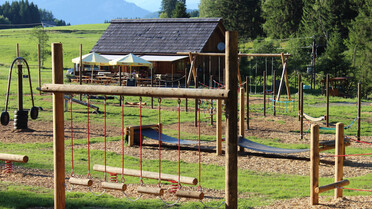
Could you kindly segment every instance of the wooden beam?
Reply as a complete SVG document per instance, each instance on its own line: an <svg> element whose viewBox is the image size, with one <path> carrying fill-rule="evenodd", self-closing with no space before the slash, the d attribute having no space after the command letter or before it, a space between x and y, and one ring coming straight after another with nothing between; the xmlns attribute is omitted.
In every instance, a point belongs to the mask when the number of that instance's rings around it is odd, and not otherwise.
<svg viewBox="0 0 372 209"><path fill-rule="evenodd" d="M264 71L263 74L263 97L264 95L263 104L263 108L264 106L263 113L266 118L266 71Z"/></svg>
<svg viewBox="0 0 372 209"><path fill-rule="evenodd" d="M329 74L327 74L326 77L326 126L329 127Z"/></svg>
<svg viewBox="0 0 372 209"><path fill-rule="evenodd" d="M312 123L311 128L311 134L310 155L310 205L317 205L319 202L319 193L316 192L317 187L318 189L319 183L319 164L320 160L319 151L319 126Z"/></svg>
<svg viewBox="0 0 372 209"><path fill-rule="evenodd" d="M37 45L38 53L38 83L39 85L38 84L39 90L41 87L41 57L40 48L40 44ZM41 95L41 91L40 89L39 91L39 95Z"/></svg>
<svg viewBox="0 0 372 209"><path fill-rule="evenodd" d="M176 193L176 195L177 197L190 198L202 200L204 197L204 193L199 191L190 191L178 190Z"/></svg>
<svg viewBox="0 0 372 209"><path fill-rule="evenodd" d="M225 48L226 57L225 55L226 66L225 70L226 74L226 89L229 90L229 97L225 100L226 104L226 139L225 182L225 208L230 209L236 209L238 205L238 180L237 176L238 172L237 167L237 139L238 141L237 131L237 85L238 55L238 34L235 30L231 32L227 31L225 36L226 50Z"/></svg>
<svg viewBox="0 0 372 209"><path fill-rule="evenodd" d="M142 176L143 178L154 179L159 179L159 172L142 171ZM183 184L196 185L198 181L196 178L191 177L187 177L181 176L180 181ZM129 176L131 176L140 177L141 173L141 171L140 170L128 169L124 169L124 175ZM177 181L178 183L178 175L164 174L163 172L161 175L161 180L168 181ZM122 168L109 166L106 166L106 172L110 173L121 174L122 172ZM94 171L105 172L105 166L96 164L92 167Z"/></svg>
<svg viewBox="0 0 372 209"><path fill-rule="evenodd" d="M152 187L141 186L137 187L137 189L138 193L149 194L157 196L162 196L164 193L164 189L163 189L159 187Z"/></svg>
<svg viewBox="0 0 372 209"><path fill-rule="evenodd" d="M93 185L93 181L90 179L81 179L72 177L69 179L69 183L74 185L87 186L88 186L88 187Z"/></svg>
<svg viewBox="0 0 372 209"><path fill-rule="evenodd" d="M256 54L240 53L239 52L238 57L280 57L283 55L279 54ZM225 56L225 53L205 53L189 52L177 52L178 55L189 55L189 53L191 53L191 55L210 56ZM284 54L285 57L288 57L292 55L288 54Z"/></svg>
<svg viewBox="0 0 372 209"><path fill-rule="evenodd" d="M358 121L357 130L357 140L360 141L361 131L360 132L361 128L361 84L359 81L358 86L358 108L357 123Z"/></svg>
<svg viewBox="0 0 372 209"><path fill-rule="evenodd" d="M23 163L27 163L28 161L28 156L22 155L18 155L10 154L0 153L0 160L3 161L9 161Z"/></svg>
<svg viewBox="0 0 372 209"><path fill-rule="evenodd" d="M249 99L250 83L249 76L246 76L246 90L247 96L246 100L247 106L247 111L246 115L247 119L246 118L247 124L247 129L249 129L249 124L250 126L249 119L250 112L249 109Z"/></svg>
<svg viewBox="0 0 372 209"><path fill-rule="evenodd" d="M239 103L239 136L243 137L244 139L245 124L244 126L245 111L245 107L244 88L240 88ZM240 146L239 149L242 152L244 152L244 147Z"/></svg>
<svg viewBox="0 0 372 209"><path fill-rule="evenodd" d="M326 185L316 188L315 191L317 194L322 193L333 189L337 189L334 191L336 192L339 188L340 187L344 186L349 185L350 182L347 180L343 180L341 181L340 181Z"/></svg>
<svg viewBox="0 0 372 209"><path fill-rule="evenodd" d="M284 53L281 53L282 63L283 67L284 75L286 86L287 93L288 97L288 100L291 100L289 85L288 77L287 72L287 63L289 58L288 56L286 57L285 58Z"/></svg>
<svg viewBox="0 0 372 209"><path fill-rule="evenodd" d="M45 84L41 89L42 91L47 92L63 93L76 94L92 94L115 95L135 96L160 97L186 98L220 99L224 99L228 98L229 91L221 89L216 89L212 91L208 89L195 89L173 88L162 88L140 87L132 87L108 86L86 85L74 85L52 84Z"/></svg>
<svg viewBox="0 0 372 209"><path fill-rule="evenodd" d="M342 123L337 123L336 126L335 153L335 182L339 182L343 180L343 169L344 157L341 155L345 155L344 150L345 152L344 135L344 124ZM334 198L336 199L343 196L343 191L342 189L337 187L334 192Z"/></svg>
<svg viewBox="0 0 372 209"><path fill-rule="evenodd" d="M54 160L54 205L56 209L65 209L65 166L64 127L64 94L61 92L54 92L53 97L53 138ZM62 85L64 76L63 73L63 51L61 43L52 43L52 83L55 85Z"/></svg>
<svg viewBox="0 0 372 209"><path fill-rule="evenodd" d="M222 100L217 100L217 107L216 126L216 154L218 155L222 155Z"/></svg>

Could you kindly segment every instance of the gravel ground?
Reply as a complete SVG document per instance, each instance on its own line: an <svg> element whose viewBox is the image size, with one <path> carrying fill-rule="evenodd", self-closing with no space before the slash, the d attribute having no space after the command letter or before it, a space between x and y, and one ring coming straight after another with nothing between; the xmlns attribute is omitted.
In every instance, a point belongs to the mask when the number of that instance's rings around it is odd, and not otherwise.
<svg viewBox="0 0 372 209"><path fill-rule="evenodd" d="M305 176L309 176L309 153L305 153L285 155L279 155L267 154L246 150L246 152L239 152L238 161L238 165L239 169L270 173L292 174ZM309 136L306 134L303 140L298 139L300 134L293 132L299 130L299 122L291 117L280 116L276 117L270 116L264 117L260 114L251 114L250 129L245 132L245 136L255 136L261 138L279 139L281 143L302 144L309 144ZM29 121L29 126L30 130L21 132L12 130L12 125L6 126L0 126L0 142L5 143L21 143L51 142L53 134L52 131L52 123L39 121ZM329 197L320 197L321 205L314 207L310 207L308 198L300 198L278 201L265 208L372 208L372 196L354 197L346 197L341 200L334 200ZM34 169L27 169L20 167L16 167L14 173L10 174L0 174L0 181L13 182L29 185L49 188L53 189L53 173L42 170ZM362 176L372 172L372 168L371 157L367 157L356 156L346 158L344 169L344 178ZM201 152L202 163L223 166L225 165L225 156L216 156L215 151L215 142L203 143ZM198 152L196 146L186 145L188 146L182 146L181 155L182 160L188 163L198 163ZM332 177L334 172L334 158L322 158L320 166L320 177ZM143 151L145 159L154 159L158 152L157 147L157 142L152 140L144 140L144 144ZM178 154L177 146L164 143L162 151L162 160L168 160L175 161ZM86 138L86 124L74 124L74 139ZM103 137L103 128L99 125L90 125L91 137ZM196 134L198 129L194 127L192 123L183 123L181 127L181 132ZM224 197L224 191L206 190L205 193L210 195L207 199L211 199L215 198L220 199ZM201 130L203 135L215 135L215 127L204 123ZM139 157L139 146L125 147L125 154L132 156ZM108 142L108 151L112 152L121 153L121 149L120 142ZM117 128L108 126L107 136L120 136L121 130ZM128 195L132 197L136 196L136 185L128 185ZM65 131L66 140L70 140L69 124L66 120L65 127ZM96 149L103 150L103 143L96 143L91 145L91 149ZM360 148L370 147L370 145L358 143L352 143L352 146ZM178 124L164 126L165 132L167 129L177 130ZM321 135L321 140L332 140L334 135ZM165 195L168 199L165 201L174 201L175 197L171 195ZM0 152L8 153L12 151L0 147ZM122 197L122 194L115 192L110 192L113 196ZM372 142L372 137L363 137L364 141ZM88 191L85 187L80 187L76 190L83 191ZM93 191L100 192L99 188L93 187ZM153 198L151 196L144 195L144 198ZM85 145L80 145L75 148L87 146ZM186 191L193 188L185 187ZM243 193L239 198L245 198Z"/></svg>

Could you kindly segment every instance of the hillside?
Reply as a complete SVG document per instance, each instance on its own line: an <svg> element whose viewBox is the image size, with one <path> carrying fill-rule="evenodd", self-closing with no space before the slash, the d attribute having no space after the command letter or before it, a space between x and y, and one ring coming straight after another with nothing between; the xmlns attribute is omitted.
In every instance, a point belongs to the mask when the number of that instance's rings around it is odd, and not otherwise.
<svg viewBox="0 0 372 209"><path fill-rule="evenodd" d="M89 53L93 46L107 28L109 24L90 24L86 25L80 25L46 28L49 39L48 43L59 42L63 43L64 55L64 68L71 68L72 64L71 59L79 56L80 44L83 44L83 53ZM30 39L30 31L33 29L7 29L5 30L0 30L0 65L9 66L14 58L16 57L16 44L19 43L20 52L20 56L26 58L30 65L37 65L37 45L36 41ZM49 55L45 63L45 67L50 68L51 66L51 60Z"/></svg>

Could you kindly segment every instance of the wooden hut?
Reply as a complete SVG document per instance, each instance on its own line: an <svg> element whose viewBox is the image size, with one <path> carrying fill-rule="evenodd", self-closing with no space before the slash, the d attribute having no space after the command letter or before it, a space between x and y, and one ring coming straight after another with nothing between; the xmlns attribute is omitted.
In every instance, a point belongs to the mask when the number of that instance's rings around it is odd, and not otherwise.
<svg viewBox="0 0 372 209"><path fill-rule="evenodd" d="M176 52L224 52L225 29L220 18L200 18L196 19L180 18L170 18L168 19L122 19L112 20L110 25L92 49L91 51L105 55L124 55L132 53L145 59L152 62L155 74L169 74L172 80L188 74L191 62L189 56L179 56ZM210 75L213 75L213 79L220 81L223 79L224 57L219 57L198 56L195 62L198 73L198 81L208 84Z"/></svg>

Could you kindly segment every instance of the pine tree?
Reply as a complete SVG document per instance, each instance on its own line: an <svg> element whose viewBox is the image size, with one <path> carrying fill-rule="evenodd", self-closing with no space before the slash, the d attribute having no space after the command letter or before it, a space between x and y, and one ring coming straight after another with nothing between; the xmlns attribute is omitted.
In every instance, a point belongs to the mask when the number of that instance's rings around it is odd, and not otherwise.
<svg viewBox="0 0 372 209"><path fill-rule="evenodd" d="M267 21L263 24L263 29L266 34L270 37L275 38L285 38L291 36L297 32L298 26L301 20L303 7L302 0L289 0L273 1L269 0L263 2L262 9L263 13L262 14L263 18Z"/></svg>
<svg viewBox="0 0 372 209"><path fill-rule="evenodd" d="M178 1L176 5L176 7L173 11L172 18L189 18L190 16L186 11L186 7L184 3L182 1Z"/></svg>
<svg viewBox="0 0 372 209"><path fill-rule="evenodd" d="M172 17L173 13L173 10L176 8L177 0L162 0L161 7L161 14L164 13L162 16L163 17Z"/></svg>

